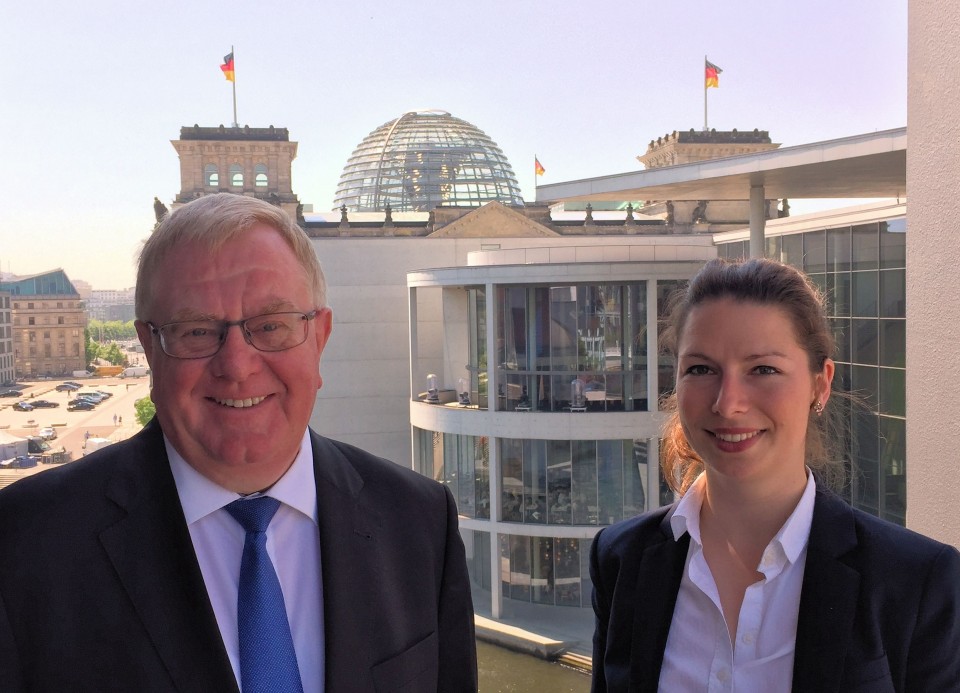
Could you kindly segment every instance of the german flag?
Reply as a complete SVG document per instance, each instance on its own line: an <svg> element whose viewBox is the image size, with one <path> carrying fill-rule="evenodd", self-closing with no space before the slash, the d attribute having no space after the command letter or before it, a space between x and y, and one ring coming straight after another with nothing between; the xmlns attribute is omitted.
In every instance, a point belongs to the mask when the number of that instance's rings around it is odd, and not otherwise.
<svg viewBox="0 0 960 693"><path fill-rule="evenodd" d="M538 176L543 176L546 170L535 156L535 174Z"/></svg>
<svg viewBox="0 0 960 693"><path fill-rule="evenodd" d="M709 87L719 88L719 83L718 76L723 70L711 62L705 60L705 88L711 88Z"/></svg>
<svg viewBox="0 0 960 693"><path fill-rule="evenodd" d="M227 81L235 82L234 61L234 55L232 51L223 58L223 64L219 67L222 70Z"/></svg>

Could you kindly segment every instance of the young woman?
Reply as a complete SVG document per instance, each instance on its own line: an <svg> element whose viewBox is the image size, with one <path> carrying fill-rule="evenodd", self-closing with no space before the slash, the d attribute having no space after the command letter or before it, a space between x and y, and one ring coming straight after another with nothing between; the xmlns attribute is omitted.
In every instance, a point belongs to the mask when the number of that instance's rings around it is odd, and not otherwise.
<svg viewBox="0 0 960 693"><path fill-rule="evenodd" d="M770 260L714 261L705 264L675 305L663 341L676 360L676 387L664 436L662 462L665 477L681 498L674 504L603 530L594 541L591 559L596 624L593 661L593 691L817 691L960 691L960 554L955 549L854 509L825 488L832 472L830 451L839 441L829 434L833 341L819 292L794 268Z"/></svg>

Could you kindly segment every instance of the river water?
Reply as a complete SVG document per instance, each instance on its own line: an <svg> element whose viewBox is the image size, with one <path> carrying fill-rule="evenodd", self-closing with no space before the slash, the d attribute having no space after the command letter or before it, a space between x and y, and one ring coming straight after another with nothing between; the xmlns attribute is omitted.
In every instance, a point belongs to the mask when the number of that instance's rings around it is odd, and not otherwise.
<svg viewBox="0 0 960 693"><path fill-rule="evenodd" d="M586 674L559 664L545 661L530 655L516 653L500 647L483 642L478 642L479 693L588 693L590 688L590 676Z"/></svg>

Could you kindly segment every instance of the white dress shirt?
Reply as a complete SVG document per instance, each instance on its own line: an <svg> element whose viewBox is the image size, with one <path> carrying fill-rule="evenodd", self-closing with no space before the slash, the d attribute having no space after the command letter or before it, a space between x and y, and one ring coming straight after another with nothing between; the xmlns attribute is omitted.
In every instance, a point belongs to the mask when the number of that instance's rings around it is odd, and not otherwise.
<svg viewBox="0 0 960 693"><path fill-rule="evenodd" d="M298 662L304 693L322 693L324 686L324 641L322 583L317 503L312 451L309 433L305 432L298 454L292 466L265 494L282 502L267 529L267 551L275 567L281 586ZM240 679L237 606L240 567L246 532L223 507L241 496L217 485L190 466L165 437L166 449L189 531L226 650L239 685Z"/></svg>
<svg viewBox="0 0 960 693"><path fill-rule="evenodd" d="M700 512L704 495L705 476L701 475L680 501L670 523L676 540L689 532L690 543L666 646L658 690L672 693L698 691L752 693L772 693L791 690L798 611L816 488L813 476L808 470L806 487L796 508L766 548L757 570L765 577L747 588L739 614L736 643L732 642L722 610L717 587L703 553L700 529Z"/></svg>

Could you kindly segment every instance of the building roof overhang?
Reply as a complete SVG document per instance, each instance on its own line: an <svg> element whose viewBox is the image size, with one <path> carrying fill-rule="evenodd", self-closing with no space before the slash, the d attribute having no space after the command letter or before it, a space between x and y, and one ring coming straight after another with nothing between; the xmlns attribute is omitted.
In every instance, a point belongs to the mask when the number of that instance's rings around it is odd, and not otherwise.
<svg viewBox="0 0 960 693"><path fill-rule="evenodd" d="M749 200L751 187L763 186L765 199L796 198L904 198L906 193L906 127L879 132L771 150L764 152L539 186L536 195L537 202L651 200Z"/></svg>

